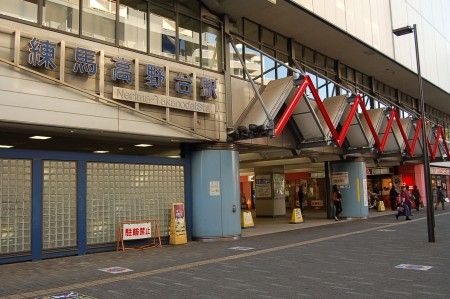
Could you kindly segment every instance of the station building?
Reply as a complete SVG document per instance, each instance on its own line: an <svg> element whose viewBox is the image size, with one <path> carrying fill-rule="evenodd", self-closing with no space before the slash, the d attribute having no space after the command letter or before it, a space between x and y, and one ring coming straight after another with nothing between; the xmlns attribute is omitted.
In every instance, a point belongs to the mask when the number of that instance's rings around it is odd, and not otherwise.
<svg viewBox="0 0 450 299"><path fill-rule="evenodd" d="M256 216L281 216L294 206L298 188L305 188L307 208L326 211L331 218L330 185L338 183L347 199L344 208L347 217L367 217L369 201L368 191L376 184L385 192L392 184L416 184L424 195L422 155L426 150L432 162L444 162L449 154L446 138L450 121L450 24L446 18L450 13L448 1L408 1L228 0L4 0L0 5L0 263L13 262L87 253L112 249L117 238L117 228L121 221L158 218L162 237L168 237L170 210L173 203L185 203L188 238L238 237L241 233L240 218L241 207L256 208ZM416 23L424 87L426 119L421 119L413 36L394 37L392 29ZM446 167L436 167L431 170L434 185L448 186L450 173ZM426 123L427 144L420 139L421 121Z"/></svg>

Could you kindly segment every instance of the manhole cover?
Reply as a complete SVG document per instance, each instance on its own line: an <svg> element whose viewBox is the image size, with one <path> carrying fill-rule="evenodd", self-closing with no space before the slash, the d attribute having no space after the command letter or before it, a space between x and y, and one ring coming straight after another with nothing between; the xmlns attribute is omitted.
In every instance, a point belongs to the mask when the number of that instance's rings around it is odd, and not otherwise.
<svg viewBox="0 0 450 299"><path fill-rule="evenodd" d="M395 266L395 268L411 270L422 271L427 271L433 267L431 266L418 265L410 264L402 264Z"/></svg>
<svg viewBox="0 0 450 299"><path fill-rule="evenodd" d="M236 246L238 247L233 247L229 248L230 250L245 251L252 250L256 248L248 247Z"/></svg>
<svg viewBox="0 0 450 299"><path fill-rule="evenodd" d="M111 267L99 269L97 270L109 273L114 274L124 273L133 271L132 269L124 268L125 267L120 267L114 266L116 267Z"/></svg>

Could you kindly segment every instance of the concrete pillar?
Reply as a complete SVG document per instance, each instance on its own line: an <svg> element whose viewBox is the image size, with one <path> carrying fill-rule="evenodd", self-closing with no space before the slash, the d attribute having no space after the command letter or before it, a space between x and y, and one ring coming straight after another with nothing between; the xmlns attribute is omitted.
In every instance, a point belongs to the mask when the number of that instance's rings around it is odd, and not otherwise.
<svg viewBox="0 0 450 299"><path fill-rule="evenodd" d="M239 155L232 145L226 144L216 144L212 145L203 145L193 149L191 153L192 200L192 233L194 239L202 239L228 237L238 237L241 233L240 219L239 182Z"/></svg>
<svg viewBox="0 0 450 299"><path fill-rule="evenodd" d="M267 167L255 168L255 198L256 216L278 216L286 214L285 195L285 189L284 168L282 167Z"/></svg>
<svg viewBox="0 0 450 299"><path fill-rule="evenodd" d="M364 161L339 161L331 163L331 175L332 185L337 184L342 194L342 205L343 211L341 216L351 218L364 218L368 216L368 198L367 187L366 166Z"/></svg>

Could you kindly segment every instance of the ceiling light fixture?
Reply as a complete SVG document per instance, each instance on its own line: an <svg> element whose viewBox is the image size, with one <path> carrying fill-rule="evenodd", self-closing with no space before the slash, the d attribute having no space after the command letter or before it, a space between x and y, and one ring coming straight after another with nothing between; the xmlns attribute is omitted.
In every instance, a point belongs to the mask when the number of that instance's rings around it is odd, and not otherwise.
<svg viewBox="0 0 450 299"><path fill-rule="evenodd" d="M109 151L105 150L97 150L92 153L100 154L109 153Z"/></svg>
<svg viewBox="0 0 450 299"><path fill-rule="evenodd" d="M149 144L137 144L133 146L138 147L150 147L154 145Z"/></svg>
<svg viewBox="0 0 450 299"><path fill-rule="evenodd" d="M0 148L6 149L14 147L15 146L9 145L0 145Z"/></svg>
<svg viewBox="0 0 450 299"><path fill-rule="evenodd" d="M48 136L42 136L37 135L29 137L30 139L43 140L47 140L53 138Z"/></svg>

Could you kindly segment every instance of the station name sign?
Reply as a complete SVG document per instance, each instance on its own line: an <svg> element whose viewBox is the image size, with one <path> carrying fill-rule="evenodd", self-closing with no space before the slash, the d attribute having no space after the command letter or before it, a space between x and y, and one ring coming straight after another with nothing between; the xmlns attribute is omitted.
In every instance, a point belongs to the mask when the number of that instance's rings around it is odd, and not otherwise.
<svg viewBox="0 0 450 299"><path fill-rule="evenodd" d="M180 98L157 94L152 93L133 90L125 88L113 87L113 98L119 100L127 101L158 106L171 108L183 110L214 114L215 112L215 105L213 104L190 100Z"/></svg>

